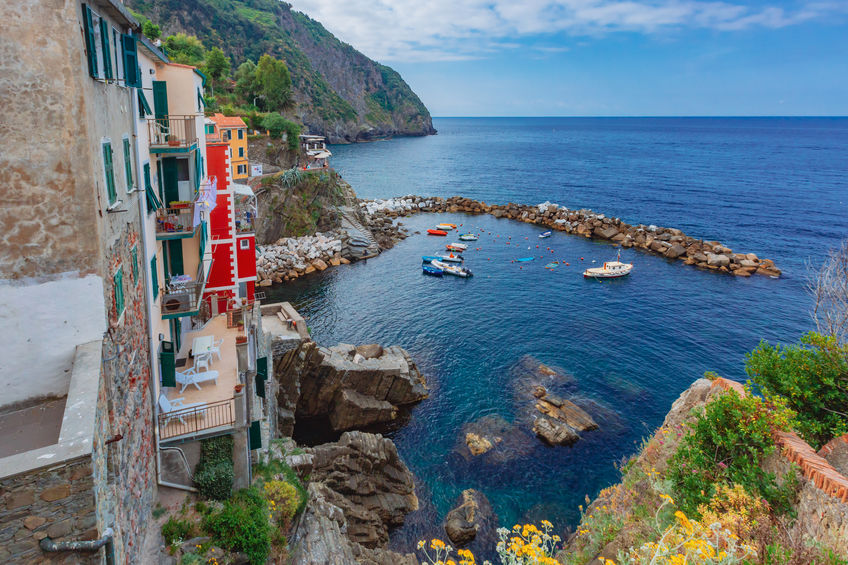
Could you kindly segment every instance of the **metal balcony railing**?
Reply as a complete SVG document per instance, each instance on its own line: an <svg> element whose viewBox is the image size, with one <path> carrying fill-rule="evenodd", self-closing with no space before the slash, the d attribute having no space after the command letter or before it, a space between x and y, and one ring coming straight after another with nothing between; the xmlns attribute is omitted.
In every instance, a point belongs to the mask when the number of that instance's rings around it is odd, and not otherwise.
<svg viewBox="0 0 848 565"><path fill-rule="evenodd" d="M147 119L148 132L151 148L167 148L178 149L187 148L197 143L197 117L192 115L170 115Z"/></svg>
<svg viewBox="0 0 848 565"><path fill-rule="evenodd" d="M200 261L196 279L183 275L171 277L163 291L161 303L161 312L163 316L178 317L199 312L203 292L205 288L207 274L204 267L204 262Z"/></svg>
<svg viewBox="0 0 848 565"><path fill-rule="evenodd" d="M236 421L235 398L230 398L224 400L207 403L165 413L160 413L158 417L158 424L160 441L176 438L182 436L194 436L218 428L230 428L235 427Z"/></svg>
<svg viewBox="0 0 848 565"><path fill-rule="evenodd" d="M194 232L195 228L194 223L194 202L188 202L178 207L164 208L157 210L156 217L156 234L159 239L175 238L179 236L191 236Z"/></svg>

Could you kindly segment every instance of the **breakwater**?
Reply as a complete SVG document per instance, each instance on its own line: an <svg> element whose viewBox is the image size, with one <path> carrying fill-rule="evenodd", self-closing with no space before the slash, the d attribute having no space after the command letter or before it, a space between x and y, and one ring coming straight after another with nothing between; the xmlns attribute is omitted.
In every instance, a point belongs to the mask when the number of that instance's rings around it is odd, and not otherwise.
<svg viewBox="0 0 848 565"><path fill-rule="evenodd" d="M359 201L364 214L372 218L395 218L417 213L463 212L470 214L489 214L495 217L531 223L551 229L589 238L608 240L625 248L636 248L690 265L714 271L746 277L756 274L779 278L781 271L772 260L759 258L755 253L738 253L717 241L698 239L690 236L678 229L644 224L632 225L613 217L587 209L573 210L563 206L547 202L536 205L508 204L491 204L457 196L446 198L409 195L404 197Z"/></svg>

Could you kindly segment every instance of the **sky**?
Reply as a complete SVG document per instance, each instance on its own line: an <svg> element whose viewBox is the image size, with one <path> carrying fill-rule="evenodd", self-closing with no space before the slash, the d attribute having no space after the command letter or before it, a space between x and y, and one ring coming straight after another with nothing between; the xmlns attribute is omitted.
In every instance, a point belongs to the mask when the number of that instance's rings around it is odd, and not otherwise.
<svg viewBox="0 0 848 565"><path fill-rule="evenodd" d="M294 8L321 22L328 30L369 57L397 69L434 116L543 116L848 115L848 0L289 0Z"/></svg>

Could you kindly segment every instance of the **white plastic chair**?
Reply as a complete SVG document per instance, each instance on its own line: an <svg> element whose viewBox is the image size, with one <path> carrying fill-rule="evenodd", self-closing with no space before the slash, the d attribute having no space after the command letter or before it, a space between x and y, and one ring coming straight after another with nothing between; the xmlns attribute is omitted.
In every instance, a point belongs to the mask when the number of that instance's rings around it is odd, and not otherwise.
<svg viewBox="0 0 848 565"><path fill-rule="evenodd" d="M207 371L200 373L196 371L194 367L192 367L183 372L175 371L175 378L177 383L181 385L180 393L184 392L189 385L194 385L198 390L202 390L199 383L210 381L214 381L215 385L217 385L218 371Z"/></svg>
<svg viewBox="0 0 848 565"><path fill-rule="evenodd" d="M222 346L224 342L224 339L214 340L212 345L209 349L208 352L210 356L213 354L217 355L219 361L222 359L220 350L221 344Z"/></svg>
<svg viewBox="0 0 848 565"><path fill-rule="evenodd" d="M160 394L158 405L159 403L160 415L166 415L166 426L171 420L176 419L182 424L187 425L183 418L185 414L173 414L174 412L178 412L184 409L202 405L204 403L191 403L185 404L182 397L178 398L168 399L164 394ZM202 416L203 412L197 413Z"/></svg>
<svg viewBox="0 0 848 565"><path fill-rule="evenodd" d="M196 371L200 370L201 368L208 371L211 363L211 353L203 353L195 356L193 369Z"/></svg>

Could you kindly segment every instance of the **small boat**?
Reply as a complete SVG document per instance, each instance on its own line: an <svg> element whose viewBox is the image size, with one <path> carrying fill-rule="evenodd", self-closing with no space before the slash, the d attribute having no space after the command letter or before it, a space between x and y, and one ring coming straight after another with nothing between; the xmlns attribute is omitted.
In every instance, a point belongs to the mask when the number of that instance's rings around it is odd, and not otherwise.
<svg viewBox="0 0 848 565"><path fill-rule="evenodd" d="M459 263L463 262L463 257L456 255L452 254L446 255L440 255L435 258L435 260L448 262Z"/></svg>
<svg viewBox="0 0 848 565"><path fill-rule="evenodd" d="M443 277L444 271L431 265L424 264L422 266L422 270L424 274L432 276Z"/></svg>
<svg viewBox="0 0 848 565"><path fill-rule="evenodd" d="M552 233L551 231L547 231L542 233L537 237L544 239L545 238L551 237Z"/></svg>
<svg viewBox="0 0 848 565"><path fill-rule="evenodd" d="M427 232L429 235L442 236L446 236L447 232L442 230L436 229L428 229Z"/></svg>
<svg viewBox="0 0 848 565"><path fill-rule="evenodd" d="M584 278L616 278L626 276L632 271L633 267L632 263L622 263L620 260L620 249L616 261L605 262L602 267L589 268L585 270L583 274Z"/></svg>
<svg viewBox="0 0 848 565"><path fill-rule="evenodd" d="M422 256L422 262L425 263L431 263L432 260L438 260L440 256Z"/></svg>
<svg viewBox="0 0 848 565"><path fill-rule="evenodd" d="M466 244L458 243L451 243L446 245L446 249L453 251L463 252L463 251L467 250L468 246Z"/></svg>
<svg viewBox="0 0 848 565"><path fill-rule="evenodd" d="M447 223L439 223L441 224L437 224L436 228L440 230L443 230L448 231L456 229L457 226L455 224Z"/></svg>
<svg viewBox="0 0 848 565"><path fill-rule="evenodd" d="M547 269L553 269L558 267L560 263L556 262L551 262L553 263L549 263L544 267Z"/></svg>
<svg viewBox="0 0 848 565"><path fill-rule="evenodd" d="M433 267L440 269L446 274L460 277L465 278L473 276L472 272L469 269L455 265L451 265L440 261L433 261L432 264Z"/></svg>
<svg viewBox="0 0 848 565"><path fill-rule="evenodd" d="M476 241L480 238L475 234L471 233L465 233L467 234L463 234L459 235L459 239L463 241Z"/></svg>
<svg viewBox="0 0 848 565"><path fill-rule="evenodd" d="M533 261L534 259L534 257L526 257L522 258L519 258L514 261L520 262L524 262Z"/></svg>

